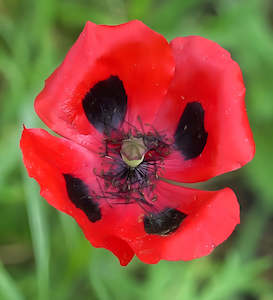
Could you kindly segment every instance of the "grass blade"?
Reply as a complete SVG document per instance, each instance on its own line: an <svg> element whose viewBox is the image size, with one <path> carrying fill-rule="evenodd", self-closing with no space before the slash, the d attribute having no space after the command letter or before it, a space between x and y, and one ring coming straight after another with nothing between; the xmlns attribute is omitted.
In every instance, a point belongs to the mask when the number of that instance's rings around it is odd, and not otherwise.
<svg viewBox="0 0 273 300"><path fill-rule="evenodd" d="M0 295L2 300L23 300L24 298L17 288L16 284L13 280L12 278L1 263L0 261Z"/></svg>
<svg viewBox="0 0 273 300"><path fill-rule="evenodd" d="M46 219L42 205L42 199L39 199L38 194L38 188L36 184L28 178L24 170L24 187L26 195L27 201L27 209L30 227L33 245L36 264L37 277L38 283L38 300L44 300L49 299L49 246L48 231Z"/></svg>

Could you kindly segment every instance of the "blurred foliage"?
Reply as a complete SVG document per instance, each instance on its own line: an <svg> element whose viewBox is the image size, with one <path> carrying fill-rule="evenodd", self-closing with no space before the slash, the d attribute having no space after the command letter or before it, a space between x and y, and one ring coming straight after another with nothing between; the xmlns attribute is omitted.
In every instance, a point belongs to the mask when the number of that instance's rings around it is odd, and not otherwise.
<svg viewBox="0 0 273 300"><path fill-rule="evenodd" d="M230 300L273 299L272 251L273 247L272 222L273 210L272 161L273 140L272 136L273 116L272 82L273 70L273 4L271 0L96 0L0 0L0 233L0 299L6 300L86 299L104 300L113 299L141 299L214 300ZM157 265L145 265L135 259L127 268L120 267L116 258L105 250L92 248L72 219L54 210L40 197L37 184L26 176L18 146L23 122L29 127L43 127L33 111L33 100L42 87L44 81L62 60L64 56L77 37L87 20L102 24L116 24L138 18L169 39L190 34L200 35L216 41L231 52L234 59L239 62L244 74L247 90L246 104L257 147L256 157L249 165L236 172L210 181L210 187L232 186L236 191L242 207L242 220L233 236L208 257L190 262L161 262Z"/></svg>

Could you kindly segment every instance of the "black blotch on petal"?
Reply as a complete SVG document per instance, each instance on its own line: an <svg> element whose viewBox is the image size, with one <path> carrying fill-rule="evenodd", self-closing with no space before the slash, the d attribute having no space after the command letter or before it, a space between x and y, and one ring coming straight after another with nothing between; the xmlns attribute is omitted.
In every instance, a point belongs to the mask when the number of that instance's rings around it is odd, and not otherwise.
<svg viewBox="0 0 273 300"><path fill-rule="evenodd" d="M89 194L88 186L80 179L72 176L73 175L67 174L63 174L66 183L66 187L68 195L70 199L74 204L76 207L82 210L91 222L95 222L101 219L101 212L98 203L95 202Z"/></svg>
<svg viewBox="0 0 273 300"><path fill-rule="evenodd" d="M174 232L177 230L181 223L187 215L174 208L167 208L162 211L158 213L152 213L149 215L145 215L144 218L144 229L146 233L150 234L154 234L164 236Z"/></svg>
<svg viewBox="0 0 273 300"><path fill-rule="evenodd" d="M107 79L99 82L93 86L90 90L85 96L82 103L84 111L88 120L97 130L106 134L110 134L112 129L116 129L121 125L124 120L127 108L127 96L122 81L116 76L112 76Z"/></svg>
<svg viewBox="0 0 273 300"><path fill-rule="evenodd" d="M202 106L199 102L192 102L188 103L181 117L175 133L175 143L178 149L182 154L185 158L185 160L193 159L194 158L201 154L206 144L208 134L205 130L204 125L204 110Z"/></svg>

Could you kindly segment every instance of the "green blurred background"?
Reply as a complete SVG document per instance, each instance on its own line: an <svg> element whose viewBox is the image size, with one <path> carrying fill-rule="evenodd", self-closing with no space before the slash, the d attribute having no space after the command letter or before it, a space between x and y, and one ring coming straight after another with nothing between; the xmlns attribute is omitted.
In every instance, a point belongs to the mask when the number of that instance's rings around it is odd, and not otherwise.
<svg viewBox="0 0 273 300"><path fill-rule="evenodd" d="M150 299L205 300L251 300L256 299L269 300L273 299L272 253L273 249L273 199L272 162L273 140L272 136L273 120L273 4L272 0L121 0L0 0L0 260L0 299L7 300L48 300L92 299L99 300L117 299L124 300ZM216 249L210 256L190 262L161 262L156 265L145 265L136 259L126 268L120 266L117 259L106 250L92 248L72 219L50 207L39 195L38 185L26 175L18 145L23 123L30 127L43 127L33 110L34 98L43 86L44 81L62 60L88 20L101 24L117 24L138 18L155 30L163 34L170 40L176 36L201 35L217 42L230 51L233 57L241 66L247 88L246 104L257 147L256 158L241 170L221 176L202 186L208 188L232 187L238 195L242 211L241 224L227 241Z"/></svg>

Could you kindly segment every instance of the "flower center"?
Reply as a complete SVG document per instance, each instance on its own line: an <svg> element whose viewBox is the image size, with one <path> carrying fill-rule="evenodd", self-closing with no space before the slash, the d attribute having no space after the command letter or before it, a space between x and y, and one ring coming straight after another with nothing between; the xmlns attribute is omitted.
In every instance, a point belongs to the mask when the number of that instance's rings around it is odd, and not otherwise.
<svg viewBox="0 0 273 300"><path fill-rule="evenodd" d="M101 169L99 173L94 168L94 172L97 177L100 190L97 196L100 199L107 199L108 205L121 204L130 204L136 203L143 208L146 212L152 210L156 206L157 196L154 192L156 184L159 178L160 170L164 165L164 160L170 153L172 149L171 142L164 133L159 133L151 126L147 124L144 125L140 120L140 131L134 125L126 124L130 127L126 130L120 130L112 131L111 134L105 136L101 149L100 154L102 161Z"/></svg>
<svg viewBox="0 0 273 300"><path fill-rule="evenodd" d="M144 144L143 138L129 137L131 138L126 139L122 141L121 151L120 152L122 159L129 167L134 168L136 167L143 162L145 154L147 150Z"/></svg>

